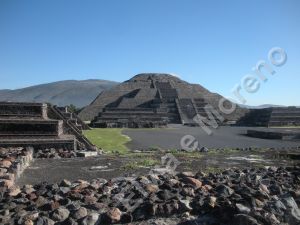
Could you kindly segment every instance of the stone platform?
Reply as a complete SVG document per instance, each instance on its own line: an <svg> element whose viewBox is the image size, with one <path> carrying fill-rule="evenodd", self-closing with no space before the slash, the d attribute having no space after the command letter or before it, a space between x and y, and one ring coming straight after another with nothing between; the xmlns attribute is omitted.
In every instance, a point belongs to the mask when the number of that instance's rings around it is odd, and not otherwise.
<svg viewBox="0 0 300 225"><path fill-rule="evenodd" d="M96 150L96 147L91 144L84 136L81 129L86 128L81 120L72 114L49 104L33 103L22 103L0 102L0 147L21 146L33 146L36 148L63 148L77 150Z"/></svg>
<svg viewBox="0 0 300 225"><path fill-rule="evenodd" d="M276 107L260 109L252 109L242 117L241 116L240 120L236 123L242 126L259 126L270 127L299 126L300 124L300 108L295 107L291 106L292 107Z"/></svg>
<svg viewBox="0 0 300 225"><path fill-rule="evenodd" d="M280 128L263 128L259 129L251 129L247 130L247 136L252 137L265 139L269 139L288 140L300 140L300 129L296 129Z"/></svg>
<svg viewBox="0 0 300 225"><path fill-rule="evenodd" d="M47 136L39 137L27 137L15 138L17 137L12 138L0 139L0 145L1 147L22 146L30 147L30 146L34 147L38 149L53 148L61 148L68 149L76 151L77 150L77 146L75 137L71 135L66 135L62 136L52 137Z"/></svg>

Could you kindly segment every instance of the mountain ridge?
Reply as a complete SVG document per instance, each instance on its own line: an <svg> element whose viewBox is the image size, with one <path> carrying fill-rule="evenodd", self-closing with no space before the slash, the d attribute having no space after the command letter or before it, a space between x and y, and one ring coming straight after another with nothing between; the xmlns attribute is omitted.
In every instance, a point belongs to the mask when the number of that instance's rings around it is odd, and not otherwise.
<svg viewBox="0 0 300 225"><path fill-rule="evenodd" d="M90 104L99 93L112 87L120 83L119 82L97 79L88 79L86 80L67 80L59 81L36 85L18 89L4 89L0 90L0 101L25 102L46 102L54 104L60 106L64 106L72 104L80 108Z"/></svg>

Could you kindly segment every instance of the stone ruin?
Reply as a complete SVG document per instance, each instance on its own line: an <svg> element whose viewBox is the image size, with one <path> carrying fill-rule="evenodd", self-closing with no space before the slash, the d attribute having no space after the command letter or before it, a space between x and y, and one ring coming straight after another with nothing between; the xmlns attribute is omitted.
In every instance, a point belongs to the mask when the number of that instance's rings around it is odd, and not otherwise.
<svg viewBox="0 0 300 225"><path fill-rule="evenodd" d="M253 109L248 112L245 116L241 118L238 122L239 125L252 126L276 127L285 126L299 126L300 124L300 108L299 108L293 106L289 107L277 107L261 109Z"/></svg>
<svg viewBox="0 0 300 225"><path fill-rule="evenodd" d="M49 104L33 103L24 103L2 102L0 104L0 147L29 146L39 149L48 149L52 148L57 149L61 148L73 151L82 150L96 150L96 148L86 139L82 133L82 130L88 128L77 116L63 109Z"/></svg>
<svg viewBox="0 0 300 225"><path fill-rule="evenodd" d="M15 184L16 181L27 166L36 158L70 158L78 156L86 156L86 154L95 155L97 148L88 141L82 134L82 129L89 129L75 114L71 113L65 108L59 108L50 104L32 103L24 103L0 102L0 197L4 195L7 191L13 196L18 194L18 188Z"/></svg>
<svg viewBox="0 0 300 225"><path fill-rule="evenodd" d="M4 193L7 189L13 188L15 185L16 180L19 178L22 173L30 164L33 160L33 154L34 151L32 147L22 148L24 147L11 147L9 148L0 148L0 193Z"/></svg>
<svg viewBox="0 0 300 225"><path fill-rule="evenodd" d="M210 105L220 113L225 119L222 124L231 124L238 120L248 110L238 107L234 114L226 115L219 110L218 105L222 96L211 92L199 85L194 84L190 84L178 78L168 74L157 74L148 73L136 75L131 79L109 90L102 92L91 104L81 111L79 117L83 120L92 122L92 127L129 127L133 128L146 127L157 127L164 126L168 124L182 124L194 126L198 124L193 120L198 114L207 119L208 115L205 106Z"/></svg>
<svg viewBox="0 0 300 225"><path fill-rule="evenodd" d="M16 182L22 173L30 164L36 158L70 158L77 157L94 156L98 154L98 149L87 140L82 133L83 129L90 129L74 114L69 112L67 108L59 108L50 104L32 103L24 103L0 102L0 202L8 196L17 196L20 192ZM3 220L2 213L0 213L0 224L5 224ZM3 205L7 205L5 199ZM0 208L3 209L2 201Z"/></svg>

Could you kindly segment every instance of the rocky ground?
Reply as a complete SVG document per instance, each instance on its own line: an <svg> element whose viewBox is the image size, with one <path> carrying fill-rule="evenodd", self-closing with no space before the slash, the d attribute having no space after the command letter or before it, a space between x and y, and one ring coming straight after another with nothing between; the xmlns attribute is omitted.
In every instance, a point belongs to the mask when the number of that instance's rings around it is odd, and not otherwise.
<svg viewBox="0 0 300 225"><path fill-rule="evenodd" d="M53 184L41 183L33 186L27 185L21 188L4 194L0 204L0 224L36 224L40 225L61 224L82 224L86 225L127 223L136 224L191 224L198 225L221 224L232 225L237 224L250 225L266 224L270 225L281 224L300 225L300 211L298 207L300 203L300 167L294 167L278 168L274 167L255 169L229 169L222 172L205 174L201 172L194 174L189 172L176 174L163 173L164 170L154 172L144 176L121 178L111 180L97 179L90 182L80 180L73 182L66 180Z"/></svg>
<svg viewBox="0 0 300 225"><path fill-rule="evenodd" d="M51 158L55 159L64 158L72 158L76 157L76 152L72 151L74 150L59 148L61 149L50 148L48 149L40 149L36 151L35 150L34 158Z"/></svg>
<svg viewBox="0 0 300 225"><path fill-rule="evenodd" d="M211 150L208 152L188 152L176 151L160 152L159 150L139 153L130 153L123 155L109 154L105 154L94 157L80 158L39 158L34 160L29 167L25 170L17 181L18 185L32 184L33 185L45 181L51 183L55 183L59 182L63 179L74 180L83 179L89 181L100 177L106 179L110 179L122 176L131 176L147 174L151 168L161 164L161 158L169 152L175 156L180 163L176 169L179 172L190 171L217 172L233 167L240 168L248 168L270 166L291 166L298 165L300 161L299 149L289 150L290 151L268 149L258 150L250 150L248 147L248 150L234 150L230 149L224 150ZM293 159L288 155L292 153L299 158Z"/></svg>

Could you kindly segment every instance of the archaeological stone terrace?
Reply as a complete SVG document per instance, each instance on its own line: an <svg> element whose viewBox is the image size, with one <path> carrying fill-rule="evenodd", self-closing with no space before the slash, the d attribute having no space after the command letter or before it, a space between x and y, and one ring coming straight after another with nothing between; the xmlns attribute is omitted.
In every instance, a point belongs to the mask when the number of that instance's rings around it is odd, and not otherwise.
<svg viewBox="0 0 300 225"><path fill-rule="evenodd" d="M69 112L64 109L48 104L34 103L24 103L0 102L0 147L9 147L20 146L24 147L29 146L42 149L49 148L76 150L95 150L95 148L82 134L82 130L89 128L74 114Z"/></svg>

